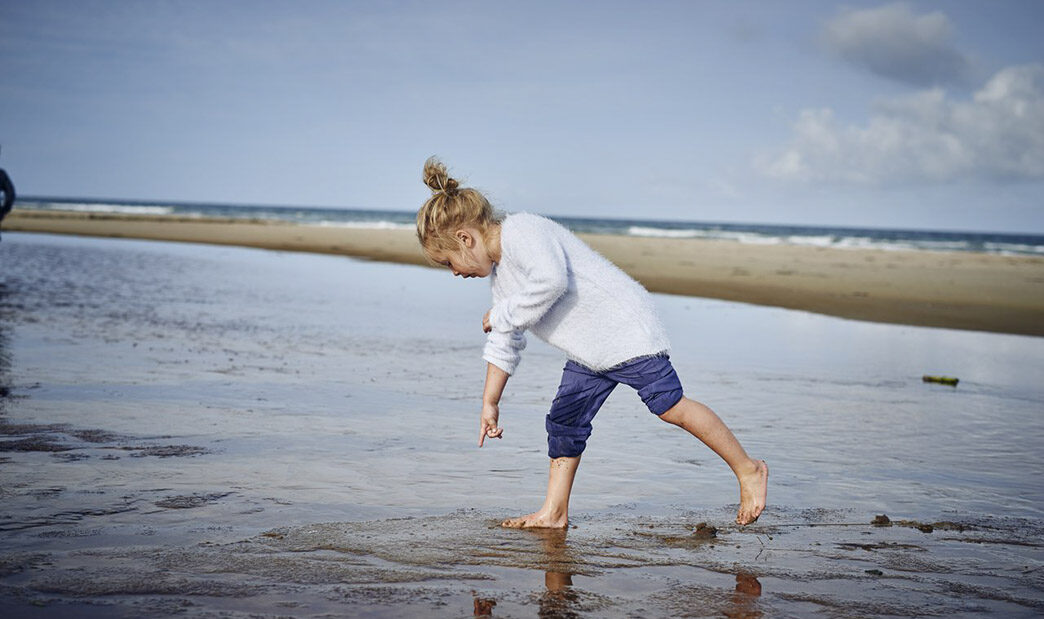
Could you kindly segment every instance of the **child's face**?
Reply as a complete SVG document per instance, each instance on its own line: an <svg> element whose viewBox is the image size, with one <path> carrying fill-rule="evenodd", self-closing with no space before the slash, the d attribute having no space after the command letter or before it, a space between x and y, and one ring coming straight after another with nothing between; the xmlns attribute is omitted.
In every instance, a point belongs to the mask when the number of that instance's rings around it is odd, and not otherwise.
<svg viewBox="0 0 1044 619"><path fill-rule="evenodd" d="M457 251L431 253L432 260L450 269L454 275L465 278L480 277L486 277L492 272L493 262L480 235L470 233L458 238L461 248Z"/></svg>
<svg viewBox="0 0 1044 619"><path fill-rule="evenodd" d="M474 256L472 252L465 249L458 252L432 254L432 258L438 263L450 269L455 276L459 276L464 278L479 277L486 277L491 273L492 267L492 262L487 258L484 262L480 257Z"/></svg>

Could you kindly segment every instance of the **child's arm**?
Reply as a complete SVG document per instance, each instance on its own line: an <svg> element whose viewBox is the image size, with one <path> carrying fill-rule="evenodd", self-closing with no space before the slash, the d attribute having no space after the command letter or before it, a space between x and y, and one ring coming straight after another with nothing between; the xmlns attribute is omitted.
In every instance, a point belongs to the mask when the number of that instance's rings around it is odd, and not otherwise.
<svg viewBox="0 0 1044 619"><path fill-rule="evenodd" d="M521 331L502 332L496 331L488 331L489 335L483 350L483 357L486 361L495 365L509 375L513 373L520 360L520 352L526 348L526 339ZM486 329L485 325L488 320L488 313L484 321L484 329Z"/></svg>
<svg viewBox="0 0 1044 619"><path fill-rule="evenodd" d="M509 374L492 363L487 363L487 373L483 395L483 403L480 421L480 432L479 447L483 446L484 438L501 438L504 429L498 427L499 413L499 402L508 379Z"/></svg>

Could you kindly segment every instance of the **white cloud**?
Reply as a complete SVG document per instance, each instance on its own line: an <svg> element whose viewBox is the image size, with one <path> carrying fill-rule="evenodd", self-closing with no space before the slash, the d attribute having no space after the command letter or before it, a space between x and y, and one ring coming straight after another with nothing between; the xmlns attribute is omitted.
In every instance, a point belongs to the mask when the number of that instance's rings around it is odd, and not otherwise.
<svg viewBox="0 0 1044 619"><path fill-rule="evenodd" d="M825 25L823 36L826 46L845 60L881 76L917 86L930 86L965 82L969 73L969 60L951 45L952 28L949 19L941 11L916 16L906 4L892 4L873 9L844 11Z"/></svg>
<svg viewBox="0 0 1044 619"><path fill-rule="evenodd" d="M785 180L877 184L912 182L942 182L967 178L998 180L1044 180L1044 65L1033 64L1006 68L997 73L969 100L952 101L941 88L926 90L910 96L885 100L875 105L873 114L865 125L847 125L839 122L830 108L803 110L794 125L794 134L789 146L781 152L757 158L755 165L766 175Z"/></svg>

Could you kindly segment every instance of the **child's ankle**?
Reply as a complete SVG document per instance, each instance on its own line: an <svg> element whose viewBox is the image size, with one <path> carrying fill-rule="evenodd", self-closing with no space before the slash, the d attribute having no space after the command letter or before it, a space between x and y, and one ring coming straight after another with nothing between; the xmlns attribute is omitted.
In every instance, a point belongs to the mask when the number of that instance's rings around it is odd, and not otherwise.
<svg viewBox="0 0 1044 619"><path fill-rule="evenodd" d="M758 474L760 467L760 462L757 460L748 458L747 462L738 466L734 472L738 478L749 477Z"/></svg>
<svg viewBox="0 0 1044 619"><path fill-rule="evenodd" d="M537 513L542 520L553 522L565 522L568 518L568 505L563 506L559 505L545 503Z"/></svg>
<svg viewBox="0 0 1044 619"><path fill-rule="evenodd" d="M548 506L545 505L540 511L541 515L548 519L555 520L563 520L568 518L568 507Z"/></svg>

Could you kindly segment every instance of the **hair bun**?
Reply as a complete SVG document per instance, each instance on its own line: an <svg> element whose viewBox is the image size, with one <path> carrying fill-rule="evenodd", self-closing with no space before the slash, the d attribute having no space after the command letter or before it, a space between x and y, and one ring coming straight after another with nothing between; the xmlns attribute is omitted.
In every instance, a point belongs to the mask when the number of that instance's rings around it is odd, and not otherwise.
<svg viewBox="0 0 1044 619"><path fill-rule="evenodd" d="M423 182L435 193L444 192L448 194L454 193L459 186L458 181L448 176L447 167L434 156L428 158L425 162L423 170Z"/></svg>

